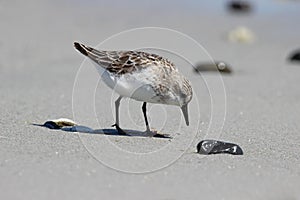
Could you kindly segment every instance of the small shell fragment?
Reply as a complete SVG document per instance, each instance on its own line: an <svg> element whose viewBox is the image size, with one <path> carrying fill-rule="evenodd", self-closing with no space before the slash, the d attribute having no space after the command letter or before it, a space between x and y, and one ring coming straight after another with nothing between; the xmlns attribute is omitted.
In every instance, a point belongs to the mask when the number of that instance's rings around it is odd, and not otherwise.
<svg viewBox="0 0 300 200"><path fill-rule="evenodd" d="M241 26L234 29L228 33L228 40L232 42L243 43L253 43L255 39L255 35L254 34L251 30L246 27Z"/></svg>
<svg viewBox="0 0 300 200"><path fill-rule="evenodd" d="M57 124L57 125L62 127L63 126L73 126L77 124L72 120L65 118L58 118L60 119L49 120L52 121Z"/></svg>
<svg viewBox="0 0 300 200"><path fill-rule="evenodd" d="M216 63L210 62L203 62L205 63L200 63L196 65L194 69L195 69L196 72L203 72L214 71L218 71L222 73L232 73L231 67L227 64L223 62L214 62Z"/></svg>
<svg viewBox="0 0 300 200"><path fill-rule="evenodd" d="M207 155L212 154L216 154L225 153L235 155L243 155L243 151L239 145L232 143L225 142L221 141L213 140L203 140L199 142L197 146L197 151L199 154L203 154Z"/></svg>

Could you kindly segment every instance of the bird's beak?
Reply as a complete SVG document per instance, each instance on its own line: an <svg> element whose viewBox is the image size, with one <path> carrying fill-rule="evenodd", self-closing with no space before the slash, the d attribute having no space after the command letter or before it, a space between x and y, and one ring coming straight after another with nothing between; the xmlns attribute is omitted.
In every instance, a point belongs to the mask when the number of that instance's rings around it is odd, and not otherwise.
<svg viewBox="0 0 300 200"><path fill-rule="evenodd" d="M183 115L185 119L186 125L189 126L188 110L188 108L187 104L186 104L181 107L181 108Z"/></svg>

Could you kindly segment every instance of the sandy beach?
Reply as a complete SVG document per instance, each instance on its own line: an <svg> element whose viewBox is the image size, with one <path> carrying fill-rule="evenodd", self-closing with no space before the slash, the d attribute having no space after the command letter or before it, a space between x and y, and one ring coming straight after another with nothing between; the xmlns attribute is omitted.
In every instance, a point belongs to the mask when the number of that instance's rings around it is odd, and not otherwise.
<svg viewBox="0 0 300 200"><path fill-rule="evenodd" d="M298 23L300 16L300 1L249 1L254 7L249 14L231 14L226 8L227 1L172 1L145 3L138 1L128 2L68 1L0 1L0 22L1 26L0 49L0 178L0 199L73 199L157 199L161 200L194 199L300 199L300 126L298 122L300 118L300 63L291 63L288 59L291 52L300 48L300 27ZM98 83L98 75L92 65L74 49L73 42L77 40L95 47L110 37L123 31L144 27L158 27L175 30L185 34L201 44L212 59L227 62L231 67L234 73L221 75L212 71L197 76L192 70L184 72L191 77L197 99L198 107L191 107L191 126L187 127L183 124L180 130L176 129L181 116L179 109L156 105L149 109L152 125L169 133L174 139L164 139L141 137L125 137L63 131L34 126L30 123L44 123L47 119L68 118L94 129L109 128L114 121L113 100L116 96L104 85ZM196 146L199 141L206 138L232 142L241 146L244 152L242 156L223 154L203 156L196 153ZM140 130L144 129L140 103L127 99L122 107L121 122L125 127ZM253 32L255 38L251 44L228 41L228 32L240 26L246 27ZM105 48L131 48L126 41L112 45L104 44ZM178 41L171 44L189 55L193 53ZM206 57L199 54L199 58L191 56L193 64L206 61ZM136 39L150 46L151 41L146 38ZM82 99L89 102L86 108L79 103ZM80 92L90 92L89 87L93 92L91 98ZM208 87L214 88L211 94L207 91ZM205 86L204 80L208 80L210 86ZM197 117L201 110L201 119ZM88 84L94 84L92 89Z"/></svg>

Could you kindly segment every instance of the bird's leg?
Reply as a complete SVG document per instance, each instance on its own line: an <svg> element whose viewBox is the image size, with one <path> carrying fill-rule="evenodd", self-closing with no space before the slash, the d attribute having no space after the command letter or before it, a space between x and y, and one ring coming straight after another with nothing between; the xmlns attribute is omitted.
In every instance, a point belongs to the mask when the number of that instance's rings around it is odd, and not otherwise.
<svg viewBox="0 0 300 200"><path fill-rule="evenodd" d="M119 134L123 134L127 135L126 134L119 126L119 110L120 102L122 98L122 96L118 96L120 97L115 101L115 107L116 117L116 121L114 125L112 125L112 127L116 127L117 131L118 129Z"/></svg>
<svg viewBox="0 0 300 200"><path fill-rule="evenodd" d="M143 113L145 121L146 127L146 133L147 133L149 137L153 137L166 138L171 138L167 135L165 135L158 133L160 132L153 130L155 131L152 131L150 130L148 121L147 116L147 112L146 114L147 110L146 107L147 103L145 102L144 101L142 108Z"/></svg>
<svg viewBox="0 0 300 200"><path fill-rule="evenodd" d="M115 105L116 119L116 123L114 124L119 125L119 110L120 102L122 98L122 96L118 96L120 97L115 101Z"/></svg>
<svg viewBox="0 0 300 200"><path fill-rule="evenodd" d="M146 127L146 133L148 133L151 137L153 135L151 131L150 130L148 121L147 116L147 112L146 114L147 110L146 107L147 103L145 102L144 101L142 108L143 113L145 121Z"/></svg>

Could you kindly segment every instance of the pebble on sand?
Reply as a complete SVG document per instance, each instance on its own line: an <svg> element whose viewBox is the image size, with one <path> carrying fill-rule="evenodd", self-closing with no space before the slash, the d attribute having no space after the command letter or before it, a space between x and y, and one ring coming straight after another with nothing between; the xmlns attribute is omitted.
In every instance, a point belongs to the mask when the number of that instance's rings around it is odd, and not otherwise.
<svg viewBox="0 0 300 200"><path fill-rule="evenodd" d="M239 13L244 13L248 12L252 10L252 7L250 3L244 0L234 0L230 1L227 5L228 9L232 12Z"/></svg>
<svg viewBox="0 0 300 200"><path fill-rule="evenodd" d="M293 51L289 57L289 60L293 62L300 62L300 49Z"/></svg>
<svg viewBox="0 0 300 200"><path fill-rule="evenodd" d="M222 73L232 73L231 67L227 64L224 62L218 62L212 63L214 62L204 62L196 65L194 69L196 73L203 72L218 71Z"/></svg>

